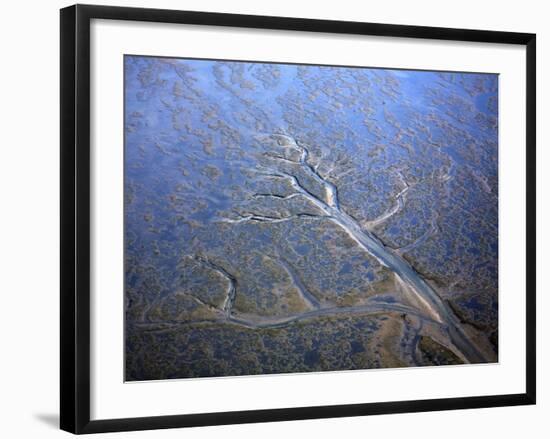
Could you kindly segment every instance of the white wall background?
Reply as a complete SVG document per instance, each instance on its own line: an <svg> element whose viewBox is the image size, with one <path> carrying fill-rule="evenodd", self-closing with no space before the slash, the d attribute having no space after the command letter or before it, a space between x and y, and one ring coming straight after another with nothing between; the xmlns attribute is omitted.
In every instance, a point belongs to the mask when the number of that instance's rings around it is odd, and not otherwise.
<svg viewBox="0 0 550 439"><path fill-rule="evenodd" d="M0 70L0 250L0 353L0 434L4 437L49 438L67 436L58 430L58 357L59 213L58 114L59 94L58 9L71 3L56 0L47 2L28 0L24 2L10 2L3 5L0 29L2 54ZM544 437L550 429L546 416L550 415L550 381L543 371L549 362L548 338L550 323L542 318L549 302L543 295L550 285L543 273L550 265L550 255L542 249L550 243L550 234L541 226L550 221L550 207L544 203L550 191L550 175L543 172L550 166L550 153L544 149L550 132L544 122L550 118L550 89L546 80L550 75L550 28L548 24L549 10L543 1L525 0L520 2L465 0L444 3L436 0L392 0L373 2L362 2L355 0L322 1L270 0L262 2L251 0L167 0L147 1L103 0L99 4L105 4L287 16L529 32L538 33L538 254L538 296L539 402L537 406L293 422L103 435L110 437L170 438L185 435L190 438L262 438L313 436L317 438L332 438L344 435L360 437L395 437L420 438L443 436L448 439L487 437L510 438L525 436Z"/></svg>

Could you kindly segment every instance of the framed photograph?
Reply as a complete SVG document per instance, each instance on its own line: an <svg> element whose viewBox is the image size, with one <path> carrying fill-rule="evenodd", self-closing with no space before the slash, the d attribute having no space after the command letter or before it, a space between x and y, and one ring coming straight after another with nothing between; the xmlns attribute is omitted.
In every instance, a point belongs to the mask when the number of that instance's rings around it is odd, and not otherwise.
<svg viewBox="0 0 550 439"><path fill-rule="evenodd" d="M61 428L74 433L86 433L535 404L535 34L212 13L77 5L61 10Z"/></svg>

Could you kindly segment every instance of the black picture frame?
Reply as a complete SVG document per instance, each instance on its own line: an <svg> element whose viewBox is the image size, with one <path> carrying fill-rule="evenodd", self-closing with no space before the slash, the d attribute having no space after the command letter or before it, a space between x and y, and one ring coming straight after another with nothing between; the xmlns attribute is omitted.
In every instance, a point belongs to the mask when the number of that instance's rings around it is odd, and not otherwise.
<svg viewBox="0 0 550 439"><path fill-rule="evenodd" d="M352 22L167 10L85 5L75 5L60 10L61 156L61 271L61 275L60 423L61 429L77 434L229 424L414 412L536 404L536 300L535 296L536 272L535 216L536 104L536 34ZM90 124L90 23L91 19L124 20L297 31L445 40L521 45L526 47L526 139L527 157L526 262L527 273L526 293L526 392L516 394L389 402L212 413L188 414L120 419L90 420Z"/></svg>

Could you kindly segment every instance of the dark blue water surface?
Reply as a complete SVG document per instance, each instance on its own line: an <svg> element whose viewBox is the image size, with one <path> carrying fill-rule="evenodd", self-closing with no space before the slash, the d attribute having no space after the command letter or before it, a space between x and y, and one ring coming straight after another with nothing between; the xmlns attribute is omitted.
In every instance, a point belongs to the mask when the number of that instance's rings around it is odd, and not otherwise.
<svg viewBox="0 0 550 439"><path fill-rule="evenodd" d="M305 199L283 199L293 191L285 179L265 178L266 169L289 170L294 165L271 156L288 154L287 161L298 160L278 145L275 135L284 134L309 147L309 162L321 176L337 186L341 208L362 226L369 227L388 248L402 251L412 266L437 284L442 292L497 294L498 260L498 75L260 63L126 56L124 61L125 95L125 205L126 305L128 321L150 321L185 318L200 302L172 306L170 317L158 307L178 291L195 295L215 308L222 306L227 281L185 261L202 254L239 276L239 295L235 310L260 315L290 314L293 304L282 299L288 287L283 261L295 268L297 277L318 300L329 302L373 293L388 271L330 223L320 223L302 216L290 221L271 224L223 222L253 214L282 219L299 213L317 214ZM323 196L321 186L301 175L301 183L316 196ZM384 221L376 221L392 209L405 188L402 206ZM317 351L309 350L306 363L318 361ZM466 304L478 310L484 302L473 299ZM279 198L259 198L257 194L277 194ZM354 343L354 354L364 349Z"/></svg>

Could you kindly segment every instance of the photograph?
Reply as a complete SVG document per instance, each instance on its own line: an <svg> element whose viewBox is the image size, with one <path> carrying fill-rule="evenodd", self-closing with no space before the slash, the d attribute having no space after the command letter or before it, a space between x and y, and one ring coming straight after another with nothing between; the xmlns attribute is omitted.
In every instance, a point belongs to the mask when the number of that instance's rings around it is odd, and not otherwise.
<svg viewBox="0 0 550 439"><path fill-rule="evenodd" d="M124 379L134 381L456 365L499 362L499 74L488 72L439 71L149 56L124 54Z"/></svg>

